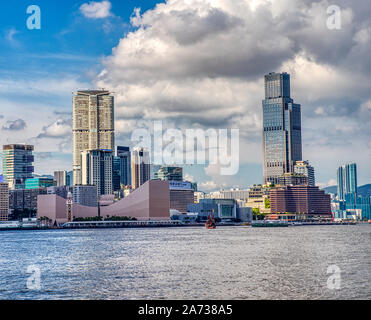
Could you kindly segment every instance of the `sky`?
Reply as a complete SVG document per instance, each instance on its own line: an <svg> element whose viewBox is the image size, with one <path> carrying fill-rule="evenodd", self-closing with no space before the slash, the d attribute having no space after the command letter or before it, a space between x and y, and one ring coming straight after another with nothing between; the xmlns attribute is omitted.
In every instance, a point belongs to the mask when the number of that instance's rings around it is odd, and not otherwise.
<svg viewBox="0 0 371 320"><path fill-rule="evenodd" d="M371 183L371 58L371 7L368 0L319 0L315 1L305 0L178 0L158 1L146 0L78 1L66 0L0 2L0 143L30 143L35 145L35 172L39 174L51 174L56 170L72 170L72 92L80 89L105 88L115 92L116 145L132 145L131 134L135 129L151 127L154 120L163 120L164 128L239 129L240 137L239 172L232 176L223 176L215 165L184 166L186 179L197 181L201 190L208 191L232 187L245 188L262 181L262 100L264 96L264 75L270 72L288 72L291 76L291 94L294 101L302 105L303 158L314 165L318 186L336 185L336 168L347 162L357 162L359 185ZM27 9L30 4L39 6L41 13L41 29L27 29ZM331 28L328 24L334 16L330 5L338 6L341 28Z"/></svg>

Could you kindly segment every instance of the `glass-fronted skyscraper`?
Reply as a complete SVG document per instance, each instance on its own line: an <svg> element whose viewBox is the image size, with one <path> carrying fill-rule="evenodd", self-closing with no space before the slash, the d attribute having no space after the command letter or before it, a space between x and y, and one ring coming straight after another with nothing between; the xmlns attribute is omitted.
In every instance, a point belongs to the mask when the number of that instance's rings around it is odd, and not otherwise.
<svg viewBox="0 0 371 320"><path fill-rule="evenodd" d="M113 162L113 183L114 191L117 191L121 189L121 186L127 186L131 185L131 155L129 147L121 146L116 146L114 159Z"/></svg>
<svg viewBox="0 0 371 320"><path fill-rule="evenodd" d="M348 194L353 194L357 197L357 167L355 163L350 163L342 166L338 168L337 172L338 194L338 198L341 200L345 200L345 196Z"/></svg>
<svg viewBox="0 0 371 320"><path fill-rule="evenodd" d="M13 144L11 145L3 145L3 166L4 182L8 183L10 189L20 189L24 188L26 179L33 178L34 166L33 168L34 157L33 155L34 145Z"/></svg>
<svg viewBox="0 0 371 320"><path fill-rule="evenodd" d="M279 177L286 173L293 173L295 162L302 160L301 116L301 105L295 104L293 100L290 96L290 75L286 73L271 73L265 76L265 99L262 103L263 109L263 143L264 163L263 165L264 183L278 183Z"/></svg>

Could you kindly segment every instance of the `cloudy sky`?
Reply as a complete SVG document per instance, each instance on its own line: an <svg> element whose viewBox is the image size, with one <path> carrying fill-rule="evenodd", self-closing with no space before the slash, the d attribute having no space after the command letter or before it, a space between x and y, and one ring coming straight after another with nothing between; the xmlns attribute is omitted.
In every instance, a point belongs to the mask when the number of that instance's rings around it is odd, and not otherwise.
<svg viewBox="0 0 371 320"><path fill-rule="evenodd" d="M78 89L95 88L106 88L115 92L116 112L116 144L131 145L130 137L134 128L151 126L154 120L162 120L165 128L240 129L240 170L236 176L220 176L216 166L185 166L187 178L198 182L201 189L207 191L225 187L245 187L262 181L262 111L261 102L264 97L263 77L266 73L287 71L291 74L292 98L302 105L303 155L315 167L317 182L322 186L335 184L337 166L353 160L358 164L359 185L371 182L371 17L370 0L317 0L179 0L157 1L153 0L71 1L32 1L41 8L41 30L29 30L26 24L29 1L19 0L14 3L1 1L0 10L0 143L33 143L36 148L36 173L49 174L56 170L72 170L71 124L72 92ZM340 10L340 15L334 16L330 5L336 5ZM333 18L340 18L340 30L332 28L339 21Z"/></svg>

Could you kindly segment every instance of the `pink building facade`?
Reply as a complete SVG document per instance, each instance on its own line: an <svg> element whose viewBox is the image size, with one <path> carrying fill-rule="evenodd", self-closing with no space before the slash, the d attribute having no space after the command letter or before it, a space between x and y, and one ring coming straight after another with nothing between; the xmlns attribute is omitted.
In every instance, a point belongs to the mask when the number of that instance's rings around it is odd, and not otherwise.
<svg viewBox="0 0 371 320"><path fill-rule="evenodd" d="M152 180L147 182L123 199L110 205L100 207L100 214L103 218L115 216L122 217L126 216L140 220L170 220L170 193L168 181ZM38 195L38 218L47 217L54 222L61 223L67 222L67 208L66 199L52 194L50 195ZM88 207L77 204L73 204L72 213L74 218L85 218L98 216L98 207Z"/></svg>

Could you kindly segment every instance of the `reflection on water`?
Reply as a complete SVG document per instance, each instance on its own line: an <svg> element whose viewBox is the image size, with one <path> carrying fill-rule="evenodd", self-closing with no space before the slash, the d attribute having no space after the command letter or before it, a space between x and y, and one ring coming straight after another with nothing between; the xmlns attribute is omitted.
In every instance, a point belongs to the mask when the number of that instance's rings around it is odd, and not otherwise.
<svg viewBox="0 0 371 320"><path fill-rule="evenodd" d="M18 231L0 232L0 299L371 299L371 258L370 253L371 225L351 226L316 226L277 228L221 227L214 230L199 228L82 230L32 231ZM34 264L41 270L41 290L28 290L26 284L29 276L26 268ZM341 290L331 290L327 289L327 280L330 275L326 273L329 265L337 265L341 271Z"/></svg>

